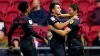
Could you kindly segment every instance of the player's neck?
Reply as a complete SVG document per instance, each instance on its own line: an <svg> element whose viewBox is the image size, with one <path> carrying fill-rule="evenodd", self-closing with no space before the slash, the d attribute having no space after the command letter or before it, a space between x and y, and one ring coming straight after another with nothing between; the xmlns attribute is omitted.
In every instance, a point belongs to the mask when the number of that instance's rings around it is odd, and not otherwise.
<svg viewBox="0 0 100 56"><path fill-rule="evenodd" d="M28 16L28 13L26 11L25 15Z"/></svg>
<svg viewBox="0 0 100 56"><path fill-rule="evenodd" d="M52 14L58 18L59 16L55 13Z"/></svg>

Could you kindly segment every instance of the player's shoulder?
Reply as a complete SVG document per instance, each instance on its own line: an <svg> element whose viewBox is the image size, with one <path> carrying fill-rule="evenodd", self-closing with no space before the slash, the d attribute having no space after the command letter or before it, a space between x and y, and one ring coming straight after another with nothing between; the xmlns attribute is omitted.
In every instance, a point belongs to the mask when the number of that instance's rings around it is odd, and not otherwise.
<svg viewBox="0 0 100 56"><path fill-rule="evenodd" d="M30 19L30 17L26 16L24 16L24 20L26 20L26 21Z"/></svg>
<svg viewBox="0 0 100 56"><path fill-rule="evenodd" d="M49 18L49 20L53 22L57 21L56 17L54 15L50 15Z"/></svg>
<svg viewBox="0 0 100 56"><path fill-rule="evenodd" d="M27 22L29 24L33 24L32 20L30 19L28 19Z"/></svg>
<svg viewBox="0 0 100 56"><path fill-rule="evenodd" d="M80 20L76 19L72 19L71 21L70 19L70 24L75 25L80 24Z"/></svg>
<svg viewBox="0 0 100 56"><path fill-rule="evenodd" d="M18 21L20 17L18 16L12 21L14 22Z"/></svg>
<svg viewBox="0 0 100 56"><path fill-rule="evenodd" d="M50 20L55 21L56 19L53 15L52 17L51 15Z"/></svg>

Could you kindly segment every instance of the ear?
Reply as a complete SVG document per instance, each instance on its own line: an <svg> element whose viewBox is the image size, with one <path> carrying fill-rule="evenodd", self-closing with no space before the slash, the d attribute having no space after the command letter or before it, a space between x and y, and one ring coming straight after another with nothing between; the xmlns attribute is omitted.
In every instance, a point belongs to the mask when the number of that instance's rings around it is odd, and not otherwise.
<svg viewBox="0 0 100 56"><path fill-rule="evenodd" d="M52 12L55 12L54 8L53 10L52 8Z"/></svg>

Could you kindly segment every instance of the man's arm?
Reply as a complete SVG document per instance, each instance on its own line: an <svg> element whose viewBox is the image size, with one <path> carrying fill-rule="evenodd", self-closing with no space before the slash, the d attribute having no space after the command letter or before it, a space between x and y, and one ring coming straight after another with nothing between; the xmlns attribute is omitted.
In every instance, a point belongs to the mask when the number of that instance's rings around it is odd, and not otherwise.
<svg viewBox="0 0 100 56"><path fill-rule="evenodd" d="M59 30L55 28L51 25L49 25L49 29L61 35L62 36L66 36L71 30L71 29L67 27L65 30Z"/></svg>
<svg viewBox="0 0 100 56"><path fill-rule="evenodd" d="M70 21L74 19L76 17L74 17L70 18L70 19L63 23L58 23L60 22L55 23L54 26L59 29L62 29L67 26L70 22Z"/></svg>
<svg viewBox="0 0 100 56"><path fill-rule="evenodd" d="M33 35L35 37L40 39L44 41L44 38L37 34L33 29L34 28L29 26L28 29L28 30L32 36Z"/></svg>
<svg viewBox="0 0 100 56"><path fill-rule="evenodd" d="M68 25L71 19L73 19L73 17L65 22L64 23L60 23L53 15L49 20L48 18L48 22L51 26L52 24L55 28L60 29L62 29Z"/></svg>
<svg viewBox="0 0 100 56"><path fill-rule="evenodd" d="M68 17L72 15L68 14L60 14L59 16L64 17Z"/></svg>
<svg viewBox="0 0 100 56"><path fill-rule="evenodd" d="M37 38L38 38L44 41L44 38L37 34L33 29L33 25L32 20L28 20L27 22L28 26L27 24L27 29L31 35L32 35Z"/></svg>
<svg viewBox="0 0 100 56"><path fill-rule="evenodd" d="M49 24L49 29L63 36L64 36L70 32L73 28L73 27L78 25L80 22L79 20L75 19L73 21L72 19L69 23L68 27L64 30L59 30L50 25Z"/></svg>
<svg viewBox="0 0 100 56"><path fill-rule="evenodd" d="M8 33L8 46L11 46L11 43L12 35L14 31L18 26L15 24L13 24L10 29Z"/></svg>
<svg viewBox="0 0 100 56"><path fill-rule="evenodd" d="M32 36L33 34L33 36L42 40L46 43L47 46L48 44L48 43L47 39L44 38L37 34L33 29L33 27L29 26L28 25L28 29L27 29Z"/></svg>
<svg viewBox="0 0 100 56"><path fill-rule="evenodd" d="M47 45L48 45L48 41L44 38L37 34L33 29L33 25L32 20L28 20L27 25L28 23L27 27L28 33L29 33L35 37L40 39L43 40L46 44Z"/></svg>
<svg viewBox="0 0 100 56"><path fill-rule="evenodd" d="M69 19L69 20L63 23L58 22L54 24L55 27L59 29L62 29L68 25L71 19Z"/></svg>
<svg viewBox="0 0 100 56"><path fill-rule="evenodd" d="M84 46L85 44L85 39L83 35L81 35L81 39Z"/></svg>

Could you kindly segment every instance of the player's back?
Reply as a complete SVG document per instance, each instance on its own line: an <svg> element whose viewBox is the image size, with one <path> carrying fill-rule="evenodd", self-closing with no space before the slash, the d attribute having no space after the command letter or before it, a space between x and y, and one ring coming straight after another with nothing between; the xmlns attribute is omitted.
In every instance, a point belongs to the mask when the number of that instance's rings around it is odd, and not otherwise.
<svg viewBox="0 0 100 56"><path fill-rule="evenodd" d="M17 25L18 27L17 28L20 34L21 41L20 42L20 46L26 48L31 48L33 45L33 38L30 33L30 29L28 28L32 27L32 23L31 19L27 16L23 14L21 14L21 15L14 19L13 23Z"/></svg>

